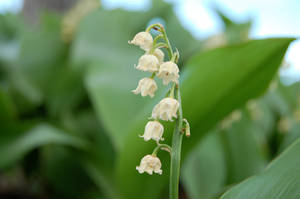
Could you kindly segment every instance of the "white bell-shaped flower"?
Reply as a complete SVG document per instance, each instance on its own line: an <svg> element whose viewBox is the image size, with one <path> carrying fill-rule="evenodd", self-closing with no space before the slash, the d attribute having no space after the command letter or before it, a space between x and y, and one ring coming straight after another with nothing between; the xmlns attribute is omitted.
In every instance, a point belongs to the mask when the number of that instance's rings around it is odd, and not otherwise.
<svg viewBox="0 0 300 199"><path fill-rule="evenodd" d="M163 134L164 128L162 124L157 121L149 121L145 127L144 135L143 135L139 137L143 137L145 141L150 141L148 140L152 139L156 141L163 140L162 136Z"/></svg>
<svg viewBox="0 0 300 199"><path fill-rule="evenodd" d="M159 64L162 64L164 61L164 52L158 48L156 48L153 54L155 56L156 56L159 62Z"/></svg>
<svg viewBox="0 0 300 199"><path fill-rule="evenodd" d="M142 49L146 51L149 51L152 47L153 43L153 39L152 35L148 32L141 32L137 33L133 39L133 40L128 42L129 44L133 44L138 46Z"/></svg>
<svg viewBox="0 0 300 199"><path fill-rule="evenodd" d="M176 99L170 98L164 98L156 105L155 106L152 112L152 118L157 119L159 119L167 121L173 121L172 118L177 118L177 112L179 107L179 103Z"/></svg>
<svg viewBox="0 0 300 199"><path fill-rule="evenodd" d="M154 94L157 89L157 85L155 81L156 80L154 80L150 78L144 78L140 80L136 89L131 91L135 94L139 94L140 92L143 97L144 97L148 95L152 98L153 96L154 98Z"/></svg>
<svg viewBox="0 0 300 199"><path fill-rule="evenodd" d="M155 56L151 54L146 54L142 56L139 59L138 66L136 66L136 69L143 71L154 72L158 71L159 67L159 61L156 56Z"/></svg>
<svg viewBox="0 0 300 199"><path fill-rule="evenodd" d="M151 175L153 174L153 172L158 174L162 174L161 166L161 162L159 158L153 155L147 155L143 157L140 163L140 166L137 166L136 168L140 174L146 172Z"/></svg>
<svg viewBox="0 0 300 199"><path fill-rule="evenodd" d="M164 62L164 63L160 65L159 71L157 75L158 77L163 79L163 84L166 85L170 82L172 81L176 83L178 83L179 74L179 70L178 65L171 61L167 61L169 62Z"/></svg>

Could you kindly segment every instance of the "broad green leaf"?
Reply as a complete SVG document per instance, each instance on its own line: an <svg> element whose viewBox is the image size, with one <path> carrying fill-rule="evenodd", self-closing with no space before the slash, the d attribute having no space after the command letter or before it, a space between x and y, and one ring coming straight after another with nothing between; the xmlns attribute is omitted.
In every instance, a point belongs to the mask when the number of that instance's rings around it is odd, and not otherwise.
<svg viewBox="0 0 300 199"><path fill-rule="evenodd" d="M251 120L243 113L240 120L233 123L231 127L222 131L221 130L221 135L224 148L224 153L226 158L227 178L227 183L230 184L236 183L260 171L266 166L267 160L266 151L263 151L263 141L258 139L265 139L260 134L264 135L262 129L255 126Z"/></svg>
<svg viewBox="0 0 300 199"><path fill-rule="evenodd" d="M45 168L48 173L47 177L51 182L58 190L56 190L71 196L73 191L76 186L80 186L81 181L77 182L76 178L82 178L82 176L88 175L90 179L101 192L109 198L117 198L117 191L114 185L113 171L115 156L115 152L110 140L103 130L93 110L80 110L74 114L68 113L63 114L62 123L63 127L69 132L71 132L89 141L89 144L84 151L73 150L66 147L57 147L53 149L53 146L46 147L45 154ZM74 172L80 174L75 176L68 172L68 170L73 170L72 165L73 163L77 169L84 169L85 172ZM64 189L64 184L71 178L75 182L71 183ZM60 171L62 173L66 172L68 176L59 175ZM73 159L75 159L71 165L69 162ZM56 153L63 153L58 155L56 159ZM88 187L82 186L85 190ZM91 187L90 182L88 186ZM60 166L62 164L65 166ZM60 183L55 183L57 181ZM82 191L80 191L81 195Z"/></svg>
<svg viewBox="0 0 300 199"><path fill-rule="evenodd" d="M192 151L188 156L182 166L182 179L184 186L186 192L191 199L211 199L218 195L225 185L227 173L226 172L226 166L225 155L222 144L222 141L218 130L215 130L203 138L197 146Z"/></svg>
<svg viewBox="0 0 300 199"><path fill-rule="evenodd" d="M33 149L40 146L50 144L58 144L71 146L83 149L86 147L86 143L81 139L66 133L58 129L47 124L41 124L34 127L26 132L0 132L5 134L0 137L2 137L0 145L0 168L6 167L10 165L21 158L27 153Z"/></svg>
<svg viewBox="0 0 300 199"><path fill-rule="evenodd" d="M184 115L190 122L192 127L198 129L201 133L195 133L193 139L188 139L183 148L190 149L193 145L203 134L206 131L218 121L234 109L245 104L247 100L258 97L267 89L269 84L279 67L288 46L293 39L281 39L272 39L256 40L217 49L199 54L193 57L187 64L186 69L182 75L182 89Z"/></svg>
<svg viewBox="0 0 300 199"><path fill-rule="evenodd" d="M48 88L45 94L45 99L48 112L50 116L54 116L61 115L65 113L75 109L83 100L86 95L86 93L84 89L82 75L78 71L74 71L70 66L64 64L60 69L56 70L55 74L55 80Z"/></svg>
<svg viewBox="0 0 300 199"><path fill-rule="evenodd" d="M51 15L45 15L38 29L22 31L19 56L16 63L15 71L12 71L15 81L19 81L15 85L19 91L28 90L23 95L27 97L31 100L37 98L37 100L32 102L36 104L41 103L44 99L47 91L57 77L57 73L61 72L61 68L65 65L68 51L67 45L62 42L60 29L61 25L58 19ZM23 79L18 80L20 76ZM33 92L32 96L28 95ZM13 74L17 72L17 75Z"/></svg>
<svg viewBox="0 0 300 199"><path fill-rule="evenodd" d="M181 75L182 79L181 86L184 117L190 122L191 126L192 136L188 139L184 139L183 148L183 159L185 154L195 146L206 132L216 124L217 122L234 109L243 105L248 100L256 97L263 93L277 71L286 50L292 39L266 39L264 40L256 40L200 53L191 58L185 67ZM120 181L120 186L125 195L125 198L136 198L140 197L149 198L154 195L154 190L151 195L146 195L144 186L151 187L159 192L162 187L162 183L167 181L168 174L158 177L140 175L135 171L135 167L143 156L152 152L154 144L143 142L138 136L143 129L154 105L159 100L155 99L150 102L136 117L136 122L134 126L130 127L128 132L124 129L122 132L129 133L124 141L125 143L122 148L118 165L118 179L128 179ZM170 131L166 130L164 135L166 142L170 141ZM167 159L162 158L163 166L163 171L167 168ZM123 103L123 98L121 94L119 103ZM136 103L133 100L131 104Z"/></svg>
<svg viewBox="0 0 300 199"><path fill-rule="evenodd" d="M270 199L298 199L300 196L300 161L299 157L300 151L300 138L287 149L278 157L269 164L265 171L248 179L232 188L223 195L220 199Z"/></svg>
<svg viewBox="0 0 300 199"><path fill-rule="evenodd" d="M116 152L113 147L112 143L108 135L104 131L102 126L98 120L93 110L86 109L88 110L81 110L76 113L72 114L68 113L63 115L62 121L62 125L66 131L74 133L79 136L89 141L88 151L85 155L85 162L91 162L92 166L96 167L101 170L108 174L112 175Z"/></svg>
<svg viewBox="0 0 300 199"><path fill-rule="evenodd" d="M56 198L77 199L84 198L83 195L89 190L93 187L93 183L89 177L83 165L82 156L84 153L73 148L68 147L64 146L52 145L45 146L41 149L40 158L40 174L47 183L48 186L51 187L52 196L50 197Z"/></svg>
<svg viewBox="0 0 300 199"><path fill-rule="evenodd" d="M82 74L72 68L68 62L68 45L61 40L61 25L59 20L54 16L48 14L43 17L40 26L33 31L23 31L21 37L21 43L19 56L17 62L13 63L11 68L7 69L9 72L9 76L13 87L17 94L25 97L33 107L44 102L46 103L47 112L52 116L56 116L64 112L77 106L81 101L85 93L84 92L82 80ZM23 105L26 100L22 99L17 101L17 106L24 110Z"/></svg>
<svg viewBox="0 0 300 199"><path fill-rule="evenodd" d="M7 92L0 86L0 124L3 120L3 122L6 120L11 120L15 118L17 114L15 106L12 100L11 96L9 96Z"/></svg>

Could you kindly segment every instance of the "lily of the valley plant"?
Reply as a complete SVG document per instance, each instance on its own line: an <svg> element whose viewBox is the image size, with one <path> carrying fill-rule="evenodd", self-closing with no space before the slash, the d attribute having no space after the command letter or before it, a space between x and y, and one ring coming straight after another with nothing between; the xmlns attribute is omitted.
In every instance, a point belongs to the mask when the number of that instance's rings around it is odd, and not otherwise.
<svg viewBox="0 0 300 199"><path fill-rule="evenodd" d="M145 77L140 80L136 89L132 91L135 95L140 93L143 97L147 96L154 97L158 87L154 78L157 77L161 79L164 85L172 84L165 97L159 103L155 105L152 112L151 121L148 121L145 127L144 133L141 137L146 141L154 140L157 144L152 153L144 156L141 160L140 165L136 167L137 170L140 174L145 172L151 175L154 173L160 174L164 173L161 168L162 165L160 160L157 156L158 150L164 150L169 152L171 157L170 180L170 199L178 199L178 190L180 169L181 144L184 133L188 136L190 135L190 129L187 120L183 119L182 114L181 100L179 86L179 69L177 65L179 57L179 51L174 52L171 46L164 27L160 24L152 24L143 32L138 32L130 43L138 46L145 51L145 54L139 58L138 64L135 69L150 73L149 77ZM162 144L163 138L164 128L160 121L160 120L173 122L174 120L176 122L172 140L172 147L166 144ZM160 33L155 38L154 39L150 32L152 28ZM168 53L168 59L166 62L164 53L160 48L165 48Z"/></svg>

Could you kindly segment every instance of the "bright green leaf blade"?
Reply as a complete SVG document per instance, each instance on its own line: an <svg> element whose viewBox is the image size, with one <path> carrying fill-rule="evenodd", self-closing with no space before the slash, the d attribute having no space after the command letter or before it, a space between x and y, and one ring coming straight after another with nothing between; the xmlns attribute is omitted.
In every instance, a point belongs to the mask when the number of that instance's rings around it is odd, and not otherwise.
<svg viewBox="0 0 300 199"><path fill-rule="evenodd" d="M186 69L182 76L183 80L181 90L182 90L184 115L190 122L192 128L199 126L200 133L193 133L193 139L190 139L183 145L185 149L191 148L199 139L204 133L223 117L229 113L234 109L243 105L248 100L256 97L262 94L267 88L270 82L276 73L280 65L286 50L290 43L294 39L267 39L263 40L254 40L240 44L217 49L194 56L187 65Z"/></svg>
<svg viewBox="0 0 300 199"><path fill-rule="evenodd" d="M27 153L33 149L40 146L50 144L58 144L67 145L80 148L84 148L86 144L84 141L79 138L66 133L47 124L41 124L24 133L11 134L7 134L2 137L0 145L0 168L6 167L21 158Z"/></svg>
<svg viewBox="0 0 300 199"><path fill-rule="evenodd" d="M221 198L222 199L282 199L300 199L300 161L299 157L300 151L300 139L299 139L287 149L277 158L272 162L264 172L253 177L237 185L225 193Z"/></svg>

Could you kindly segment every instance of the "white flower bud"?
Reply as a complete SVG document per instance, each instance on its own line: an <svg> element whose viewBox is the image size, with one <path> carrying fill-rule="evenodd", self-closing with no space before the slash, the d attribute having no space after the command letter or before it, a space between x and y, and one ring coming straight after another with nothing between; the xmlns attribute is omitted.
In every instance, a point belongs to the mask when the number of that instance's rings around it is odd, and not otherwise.
<svg viewBox="0 0 300 199"><path fill-rule="evenodd" d="M153 39L152 35L148 32L140 32L136 34L133 40L128 42L129 44L133 44L138 46L142 49L146 51L150 50L152 47L153 43Z"/></svg>
<svg viewBox="0 0 300 199"><path fill-rule="evenodd" d="M162 64L164 61L164 52L158 48L156 48L153 54L155 56L156 56L159 62L159 64Z"/></svg>
<svg viewBox="0 0 300 199"><path fill-rule="evenodd" d="M190 126L187 120L185 119L183 119L183 129L187 137L190 137L191 133L190 132Z"/></svg>
<svg viewBox="0 0 300 199"><path fill-rule="evenodd" d="M159 61L156 56L150 54L146 54L142 56L139 59L138 66L135 68L142 71L146 71L153 72L158 71L159 65Z"/></svg>
<svg viewBox="0 0 300 199"><path fill-rule="evenodd" d="M153 79L149 78L144 78L140 80L136 89L131 91L135 94L139 94L140 92L143 97L144 97L148 95L152 98L153 96L154 98L154 94L157 89L157 87L156 83Z"/></svg>
<svg viewBox="0 0 300 199"><path fill-rule="evenodd" d="M163 84L167 85L168 83L172 81L176 83L178 83L179 73L178 75L179 71L178 65L171 61L167 61L169 62L164 62L164 63L160 65L159 71L157 75L159 77L163 79Z"/></svg>
<svg viewBox="0 0 300 199"><path fill-rule="evenodd" d="M162 173L161 166L161 162L159 158L155 156L151 155L147 155L143 157L140 163L140 166L137 166L136 168L140 174L146 172L151 175L152 175L153 172L161 175Z"/></svg>
<svg viewBox="0 0 300 199"><path fill-rule="evenodd" d="M163 140L162 136L163 134L164 129L162 124L157 121L149 121L145 127L144 135L139 137L143 137L145 141L150 141L148 140L152 139L156 141Z"/></svg>
<svg viewBox="0 0 300 199"><path fill-rule="evenodd" d="M159 118L160 119L167 121L173 121L172 118L172 117L177 118L177 112L179 107L179 103L176 99L170 98L164 98L156 105L155 106L152 112L152 118L157 119Z"/></svg>

